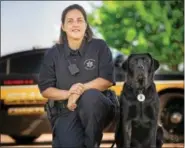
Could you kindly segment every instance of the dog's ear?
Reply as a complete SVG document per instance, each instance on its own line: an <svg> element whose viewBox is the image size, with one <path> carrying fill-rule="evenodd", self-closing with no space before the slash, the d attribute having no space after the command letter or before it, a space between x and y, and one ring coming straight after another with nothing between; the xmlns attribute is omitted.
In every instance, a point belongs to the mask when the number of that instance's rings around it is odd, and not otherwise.
<svg viewBox="0 0 185 148"><path fill-rule="evenodd" d="M153 60L152 64L153 62L152 66L154 71L156 71L159 67L160 66L159 61L153 58L152 58Z"/></svg>
<svg viewBox="0 0 185 148"><path fill-rule="evenodd" d="M122 68L124 71L128 71L128 59L126 60L122 63Z"/></svg>
<svg viewBox="0 0 185 148"><path fill-rule="evenodd" d="M152 67L153 71L156 71L159 67L160 66L159 61L152 57L153 56L149 53L146 54L152 59Z"/></svg>
<svg viewBox="0 0 185 148"><path fill-rule="evenodd" d="M129 62L131 58L132 57L136 54L130 54L127 58L122 64L122 68L126 73L129 69Z"/></svg>

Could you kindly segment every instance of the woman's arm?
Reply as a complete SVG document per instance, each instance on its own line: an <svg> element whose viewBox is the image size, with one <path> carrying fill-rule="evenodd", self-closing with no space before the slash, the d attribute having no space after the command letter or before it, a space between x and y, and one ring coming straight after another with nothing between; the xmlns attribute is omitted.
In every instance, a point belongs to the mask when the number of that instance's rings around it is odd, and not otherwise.
<svg viewBox="0 0 185 148"><path fill-rule="evenodd" d="M113 85L113 83L103 78L97 78L89 82L85 83L84 82L84 86L85 90L92 89L97 89L101 91L103 91L107 89Z"/></svg>
<svg viewBox="0 0 185 148"><path fill-rule="evenodd" d="M103 91L107 89L113 85L115 85L114 65L113 62L112 54L108 46L105 41L102 40L99 44L100 44L101 48L99 51L99 60L98 67L99 71L98 78L97 78L86 83L84 85L85 90L90 89L97 89L101 91Z"/></svg>
<svg viewBox="0 0 185 148"><path fill-rule="evenodd" d="M57 88L51 87L48 88L43 91L42 92L42 96L47 97L45 98L50 98L54 100L66 100L73 94L78 95L78 96L82 94L84 89L84 85L80 83L75 83L77 84L73 84L69 90L62 90Z"/></svg>
<svg viewBox="0 0 185 148"><path fill-rule="evenodd" d="M63 100L68 99L69 95L70 95L69 91L65 90L63 90L56 88L56 72L54 59L55 57L55 48L51 48L45 53L43 63L42 61L40 72L39 74L38 85L40 92L41 93L43 97L50 99L57 100Z"/></svg>
<svg viewBox="0 0 185 148"><path fill-rule="evenodd" d="M86 90L92 88L97 89L101 91L103 91L107 89L113 85L115 85L115 81L114 68L113 60L111 51L110 50L105 41L102 40L101 44L100 42L101 49L99 51L99 59L98 68L99 73L97 78L84 84Z"/></svg>
<svg viewBox="0 0 185 148"><path fill-rule="evenodd" d="M43 97L52 99L53 100L65 100L69 98L70 94L71 93L67 90L63 90L52 87L50 87L45 90L41 92L43 93L41 93Z"/></svg>

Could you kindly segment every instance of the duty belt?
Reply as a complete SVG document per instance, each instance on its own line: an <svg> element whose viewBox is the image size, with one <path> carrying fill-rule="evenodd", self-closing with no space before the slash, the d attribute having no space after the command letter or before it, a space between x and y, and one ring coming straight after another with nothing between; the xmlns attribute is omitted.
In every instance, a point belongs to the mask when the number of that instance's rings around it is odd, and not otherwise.
<svg viewBox="0 0 185 148"><path fill-rule="evenodd" d="M63 109L66 109L67 107L67 100L58 101L50 100L45 104L45 111L47 112L48 116L48 117L51 121L52 117L55 117L61 114Z"/></svg>
<svg viewBox="0 0 185 148"><path fill-rule="evenodd" d="M56 107L58 109L67 108L67 105L68 101L64 100L60 101L54 101L54 107Z"/></svg>

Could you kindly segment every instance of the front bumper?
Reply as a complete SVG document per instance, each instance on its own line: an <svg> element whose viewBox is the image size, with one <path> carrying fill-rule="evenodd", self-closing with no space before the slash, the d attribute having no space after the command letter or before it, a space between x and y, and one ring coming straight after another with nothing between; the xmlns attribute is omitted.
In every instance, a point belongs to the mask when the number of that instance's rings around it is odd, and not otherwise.
<svg viewBox="0 0 185 148"><path fill-rule="evenodd" d="M11 109L5 110L1 110L0 113L0 133L3 134L11 135L28 136L26 135L33 136L38 136L44 133L51 133L50 123L49 122L45 113L46 112L35 114L30 113L32 112L28 112L26 113L26 108L24 107L21 112L21 108L17 108L18 110L16 113L15 108L13 112L9 110ZM22 111L24 111L25 112L25 114L21 114ZM27 109L30 111L32 110Z"/></svg>

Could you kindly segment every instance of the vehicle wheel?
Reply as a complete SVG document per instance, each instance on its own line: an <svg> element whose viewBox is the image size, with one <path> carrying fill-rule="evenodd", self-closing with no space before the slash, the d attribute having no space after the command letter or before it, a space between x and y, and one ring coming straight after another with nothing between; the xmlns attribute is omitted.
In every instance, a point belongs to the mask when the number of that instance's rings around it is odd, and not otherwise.
<svg viewBox="0 0 185 148"><path fill-rule="evenodd" d="M165 142L171 142L175 143L184 142L184 95L181 93L173 92L175 93L166 93L160 96L160 106L159 121L158 119L160 126L161 124L164 132L164 138Z"/></svg>
<svg viewBox="0 0 185 148"><path fill-rule="evenodd" d="M33 143L35 139L39 137L40 136L23 136L11 135L11 137L15 140L17 144L28 144Z"/></svg>

